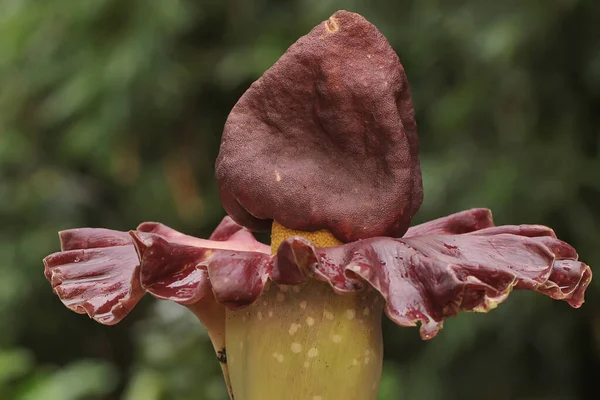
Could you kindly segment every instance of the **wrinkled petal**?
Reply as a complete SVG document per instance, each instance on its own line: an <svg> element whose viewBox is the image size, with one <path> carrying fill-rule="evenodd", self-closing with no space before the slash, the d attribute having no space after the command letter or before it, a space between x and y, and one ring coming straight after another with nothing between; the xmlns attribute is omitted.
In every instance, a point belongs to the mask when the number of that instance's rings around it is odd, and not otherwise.
<svg viewBox="0 0 600 400"><path fill-rule="evenodd" d="M156 234L141 232L132 232L132 236L141 261L141 277L142 287L157 298L173 300L185 304L195 303L212 290L217 300L231 308L250 304L260 296L264 287L271 258L270 254L252 251L241 251L219 248L215 245L211 247L196 247ZM211 241L202 241L203 244Z"/></svg>
<svg viewBox="0 0 600 400"><path fill-rule="evenodd" d="M233 310L245 307L251 304L259 298L263 291L268 277L268 273L271 267L271 254L243 252L220 251L214 253L212 257L205 262L216 299L227 307Z"/></svg>
<svg viewBox="0 0 600 400"><path fill-rule="evenodd" d="M567 244L555 238L551 229L537 226L509 226L486 229L460 235L429 235L399 239L387 238L374 238L330 248L316 248L304 239L296 237L287 239L280 247L271 275L272 280L280 283L312 277L329 283L337 293L359 290L367 283L380 292L386 301L386 315L400 326L414 326L420 321L421 335L425 340L434 337L443 324L443 320L462 311L488 312L506 299L513 288L538 291L555 299L566 300L572 307L579 307L583 302L583 295L591 279L591 271L588 266L578 261L575 250Z"/></svg>
<svg viewBox="0 0 600 400"><path fill-rule="evenodd" d="M552 238L556 238L554 231L549 227L541 225L505 225L501 226L493 226L476 229L469 233L482 236L488 236L502 234L509 234L530 237L540 237L547 236ZM464 234L468 232L460 232Z"/></svg>
<svg viewBox="0 0 600 400"><path fill-rule="evenodd" d="M572 260L556 260L551 275L548 281L538 288L538 291L547 295L555 299L564 299L572 306L577 308L581 306L583 302L585 292L592 278L592 273L590 267L580 261Z"/></svg>
<svg viewBox="0 0 600 400"><path fill-rule="evenodd" d="M127 233L113 230L98 228L78 228L59 232L60 243L62 251L97 248L101 248L126 245L131 245L131 241Z"/></svg>
<svg viewBox="0 0 600 400"><path fill-rule="evenodd" d="M147 291L157 298L173 300L189 306L207 326L218 326L210 331L218 348L223 341L223 305L231 309L238 309L249 305L259 298L268 279L283 285L301 284L311 279L327 282L335 292L341 294L363 290L369 285L380 293L386 302L386 315L401 326L414 326L420 323L421 336L426 339L434 337L443 324L444 319L463 311L487 312L506 299L513 289L532 290L579 307L592 277L591 268L579 261L575 249L557 238L550 228L537 225L493 226L489 210L475 209L445 217L416 227L411 233L430 232L426 234L399 239L382 237L367 239L335 247L318 248L306 238L294 237L284 240L274 257L269 247L256 241L250 232L226 217L208 241L189 236L157 223L145 223L129 233L89 228L60 232L62 251L44 259L46 276L65 305L75 311L88 314L101 323L112 324L122 319Z"/></svg>
<svg viewBox="0 0 600 400"><path fill-rule="evenodd" d="M208 248L238 250L243 251L253 251L270 254L270 246L258 242L250 232L234 222L230 217L225 217L218 227L214 231L209 240L199 238L181 233L160 223L149 222L143 223L138 226L137 231L156 234L177 243L199 248Z"/></svg>
<svg viewBox="0 0 600 400"><path fill-rule="evenodd" d="M196 302L210 292L211 288L207 273L199 268L199 264L210 254L210 250L206 248L199 248L170 241L164 236L144 232L132 231L131 235L141 264L140 277L142 288L149 293L160 299L172 300L184 304L190 304Z"/></svg>
<svg viewBox="0 0 600 400"><path fill-rule="evenodd" d="M139 264L136 252L127 233L102 229L81 228L60 232L62 251L48 256L44 260L45 274L53 289L65 306L78 313L87 313L90 317L103 324L112 325L124 318L144 294L139 282Z"/></svg>
<svg viewBox="0 0 600 400"><path fill-rule="evenodd" d="M160 224L144 224L137 229L144 232L131 232L141 263L141 280L143 288L156 297L173 300L183 304L193 304L212 290L217 301L236 309L236 304L246 305L251 303L261 294L266 280L270 256L270 247L257 241L251 233L226 216L213 233L210 241L182 234Z"/></svg>
<svg viewBox="0 0 600 400"><path fill-rule="evenodd" d="M183 304L195 303L208 294L212 297L214 287L219 288L218 299L225 304L232 305L238 302L246 303L254 301L260 294L266 280L271 248L255 240L252 234L226 217L212 235L213 240L205 240L186 235L159 223L147 222L140 225L137 230L128 233L104 229L84 228L65 231L60 233L62 251L51 255L44 259L46 277L63 303L75 312L85 313L102 324L115 324L125 317L146 292L151 293L154 297L173 300ZM254 287L250 283L240 290L239 282L254 282ZM209 276L210 272L214 275L212 285Z"/></svg>
<svg viewBox="0 0 600 400"><path fill-rule="evenodd" d="M491 210L483 208L477 208L456 213L411 227L408 230L404 237L409 237L427 235L446 235L461 234L476 231L494 226Z"/></svg>
<svg viewBox="0 0 600 400"><path fill-rule="evenodd" d="M275 268L271 269L270 278L274 281L283 285L295 285L305 283L313 274L309 266L313 266L319 263L318 257L314 245L308 240L301 237L294 237L294 238L283 241L279 247L277 253L277 260L275 264Z"/></svg>
<svg viewBox="0 0 600 400"><path fill-rule="evenodd" d="M215 229L209 238L211 240L219 241L223 241L227 240L235 234L240 231L247 232L249 240L256 242L254 236L240 225L235 222L228 216L226 216Z"/></svg>

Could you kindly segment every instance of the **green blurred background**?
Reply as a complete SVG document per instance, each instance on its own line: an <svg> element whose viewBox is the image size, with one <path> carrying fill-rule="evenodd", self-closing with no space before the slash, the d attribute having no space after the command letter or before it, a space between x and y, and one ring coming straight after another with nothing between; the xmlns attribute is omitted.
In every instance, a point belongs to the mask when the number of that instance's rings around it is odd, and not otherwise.
<svg viewBox="0 0 600 400"><path fill-rule="evenodd" d="M179 0L0 0L0 399L35 400L117 399L136 400L219 400L227 398L207 334L185 308L147 298L122 324L108 328L65 309L44 280L41 258L59 249L56 231L70 227L93 226L127 230L146 220L157 220L190 234L206 237L224 215L216 193L213 168L224 120L241 93L299 37L340 8L360 12L381 29L401 57L411 83L420 132L425 199L415 223L472 207L491 207L497 223L542 223L554 227L559 236L576 246L582 259L593 266L600 265L600 6L599 0L509 0L505 1L379 0ZM440 335L432 342L420 342L417 330L385 324L386 364L379 399L595 399L600 375L600 282L597 278L588 291L586 304L578 311L539 295L518 292L490 315L465 314L448 321Z"/></svg>

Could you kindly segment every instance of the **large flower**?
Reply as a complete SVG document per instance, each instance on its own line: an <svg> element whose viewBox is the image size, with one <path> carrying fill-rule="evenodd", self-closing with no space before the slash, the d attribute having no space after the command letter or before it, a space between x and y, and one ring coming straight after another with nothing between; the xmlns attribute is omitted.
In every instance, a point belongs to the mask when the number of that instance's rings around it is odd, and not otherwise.
<svg viewBox="0 0 600 400"><path fill-rule="evenodd" d="M216 170L224 205L229 214L208 240L188 236L158 223L144 223L131 232L86 228L60 232L61 251L44 258L46 276L63 303L75 312L83 313L108 326L124 318L144 294L180 303L195 313L209 332L230 391L238 400L271 399L374 399L382 363L381 312L400 326L420 326L421 338L432 339L447 319L461 311L487 312L506 299L513 289L532 290L580 307L592 273L570 245L557 239L552 229L538 225L494 226L489 209L472 209L406 229L422 198L415 122L406 77L395 53L378 30L357 14L339 12L297 42L237 103L227 122ZM250 230L273 225L271 247L257 242Z"/></svg>

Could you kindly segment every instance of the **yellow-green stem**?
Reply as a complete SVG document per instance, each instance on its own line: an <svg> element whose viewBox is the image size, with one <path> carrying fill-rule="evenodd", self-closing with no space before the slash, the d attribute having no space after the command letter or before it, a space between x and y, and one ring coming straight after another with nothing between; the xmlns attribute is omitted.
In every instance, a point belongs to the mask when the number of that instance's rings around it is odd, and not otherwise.
<svg viewBox="0 0 600 400"><path fill-rule="evenodd" d="M381 328L382 300L375 291L339 295L334 293L329 285L314 280L302 286L285 287L272 284L255 304L243 310L226 312L226 343L229 373L235 400L376 400L381 373L383 348Z"/></svg>

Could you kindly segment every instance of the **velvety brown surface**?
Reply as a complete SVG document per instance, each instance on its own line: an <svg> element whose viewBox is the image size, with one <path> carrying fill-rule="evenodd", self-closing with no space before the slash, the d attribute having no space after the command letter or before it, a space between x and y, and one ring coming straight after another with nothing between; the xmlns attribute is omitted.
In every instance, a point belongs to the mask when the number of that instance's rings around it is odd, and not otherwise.
<svg viewBox="0 0 600 400"><path fill-rule="evenodd" d="M286 227L306 231L327 229L343 242L376 236L400 237L405 233L422 200L422 183L418 157L418 142L414 113L407 78L398 57L384 36L361 15L339 10L327 21L322 23L292 45L284 55L250 87L234 107L225 125L216 171L223 206L233 219L252 230L268 229L273 218Z"/></svg>
<svg viewBox="0 0 600 400"><path fill-rule="evenodd" d="M260 297L268 279L280 284L293 285L304 284L310 279L327 282L337 294L359 291L371 285L386 301L385 310L389 318L401 326L415 326L419 322L421 335L425 340L434 337L442 326L444 319L463 311L489 311L506 299L513 289L532 290L579 307L592 277L590 268L578 259L576 251L568 244L558 239L550 228L538 225L494 226L489 210L475 209L442 218L416 227L411 231L423 234L402 238L380 237L362 240L335 247L317 248L305 238L291 237L283 242L274 256L268 247L257 242L250 233L227 217L212 235L220 240L205 240L187 236L161 224L145 223L129 234L103 229L81 229L62 232L63 250L44 259L46 275L56 293L66 306L77 312L86 313L101 323L114 324L124 317L146 292L160 299L168 299L187 305L206 299L215 300L233 310L250 305Z"/></svg>

